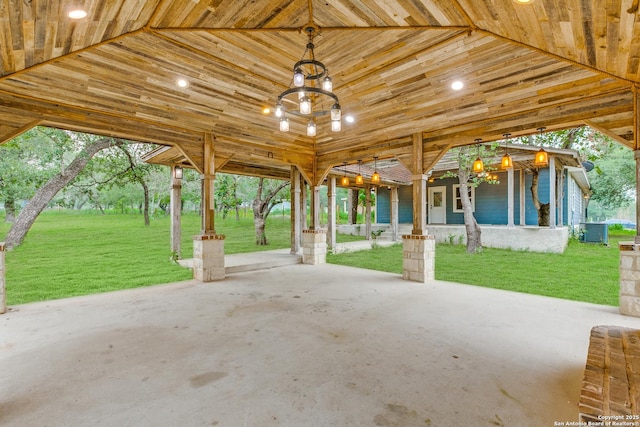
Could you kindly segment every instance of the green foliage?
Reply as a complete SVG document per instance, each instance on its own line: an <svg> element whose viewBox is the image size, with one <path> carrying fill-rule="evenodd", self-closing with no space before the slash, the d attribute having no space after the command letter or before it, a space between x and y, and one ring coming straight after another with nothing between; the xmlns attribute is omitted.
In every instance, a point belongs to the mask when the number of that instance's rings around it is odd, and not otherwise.
<svg viewBox="0 0 640 427"><path fill-rule="evenodd" d="M602 207L610 209L627 206L635 199L636 182L636 167L633 152L625 147L619 146L613 146L604 157L598 159L594 162L596 166L588 175L592 188L593 194L591 200L597 202Z"/></svg>

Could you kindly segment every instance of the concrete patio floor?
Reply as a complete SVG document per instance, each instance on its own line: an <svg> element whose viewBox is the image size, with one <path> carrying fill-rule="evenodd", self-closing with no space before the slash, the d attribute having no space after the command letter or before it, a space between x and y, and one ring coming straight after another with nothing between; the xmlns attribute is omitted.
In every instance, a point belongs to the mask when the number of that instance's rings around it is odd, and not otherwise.
<svg viewBox="0 0 640 427"><path fill-rule="evenodd" d="M577 405L591 326L604 323L640 328L640 319L622 316L615 308L436 281L425 284L403 281L398 275L332 265L311 266L299 264L265 270L237 273L215 283L186 282L17 306L0 318L0 426L484 426L554 426L554 422L578 421Z"/></svg>

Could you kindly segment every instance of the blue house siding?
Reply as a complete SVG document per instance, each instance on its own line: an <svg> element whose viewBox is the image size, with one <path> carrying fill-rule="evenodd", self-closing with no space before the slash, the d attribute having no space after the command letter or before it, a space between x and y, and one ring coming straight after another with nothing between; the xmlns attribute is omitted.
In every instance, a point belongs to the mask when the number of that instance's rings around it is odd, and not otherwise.
<svg viewBox="0 0 640 427"><path fill-rule="evenodd" d="M505 225L508 221L508 188L506 172L497 172L499 184L482 183L475 190L475 217L479 224ZM458 183L457 178L447 178L428 183L428 187L446 186L446 224L464 224L463 212L454 212L455 200L454 186ZM580 207L571 211L571 205L577 203L573 201L567 202L567 195L574 194L573 198L581 198L582 194L570 176L565 176L565 184L563 206L563 218L558 218L564 224L571 223L567 215L572 215L573 221L582 214ZM399 187L398 193L399 201L399 223L411 223L413 210L412 205L412 186ZM537 225L538 221L537 211L534 206L530 189L532 180L532 174L524 174L525 183L524 187L525 205L525 225ZM390 190L383 187L378 189L377 204L377 223L390 223ZM538 185L539 198L541 203L549 203L549 169L541 169ZM514 171L514 224L520 224L520 171ZM575 191L568 191L569 184L576 187Z"/></svg>

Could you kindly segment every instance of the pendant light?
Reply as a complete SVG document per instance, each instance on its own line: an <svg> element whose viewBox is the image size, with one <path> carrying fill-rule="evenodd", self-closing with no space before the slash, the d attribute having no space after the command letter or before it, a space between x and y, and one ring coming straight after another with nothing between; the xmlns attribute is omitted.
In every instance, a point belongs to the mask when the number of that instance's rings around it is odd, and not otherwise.
<svg viewBox="0 0 640 427"><path fill-rule="evenodd" d="M477 159L473 162L472 168L472 172L476 174L480 174L480 173L484 172L484 165L482 160L480 157L480 147L481 146L477 145L478 149L478 155ZM474 140L475 143L478 144L483 140L479 138Z"/></svg>
<svg viewBox="0 0 640 427"><path fill-rule="evenodd" d="M536 153L534 161L534 165L537 167L544 167L548 166L549 161L548 157L548 153L542 148L540 148L540 150ZM545 127L541 127L537 129L540 133L540 137L542 136L542 132L546 129Z"/></svg>
<svg viewBox="0 0 640 427"><path fill-rule="evenodd" d="M341 185L343 186L347 186L350 184L349 179L346 174L346 167L347 163L345 162L343 163L344 169L344 175L341 179Z"/></svg>
<svg viewBox="0 0 640 427"><path fill-rule="evenodd" d="M360 172L361 162L363 161L359 160L358 161L358 173L355 179L355 183L358 185L362 185L364 182L363 177Z"/></svg>
<svg viewBox="0 0 640 427"><path fill-rule="evenodd" d="M511 134L510 133L506 133L502 136L504 136L506 141L505 146L505 153L501 161L501 169L512 169L513 167L513 162L511 157L508 153L508 141Z"/></svg>
<svg viewBox="0 0 640 427"><path fill-rule="evenodd" d="M307 125L307 136L316 136L316 125L314 121L310 119Z"/></svg>
<svg viewBox="0 0 640 427"><path fill-rule="evenodd" d="M380 182L380 176L378 172L377 171L377 156L374 156L374 172L371 177L372 182L375 184L379 184Z"/></svg>

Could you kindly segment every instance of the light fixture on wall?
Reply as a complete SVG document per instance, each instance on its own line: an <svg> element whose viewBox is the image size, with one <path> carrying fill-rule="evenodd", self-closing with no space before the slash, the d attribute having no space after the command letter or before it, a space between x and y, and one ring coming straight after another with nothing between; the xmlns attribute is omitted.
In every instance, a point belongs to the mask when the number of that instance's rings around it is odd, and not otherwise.
<svg viewBox="0 0 640 427"><path fill-rule="evenodd" d="M331 130L335 132L341 131L341 125L342 113L338 98L333 92L333 83L326 66L315 58L313 39L316 32L316 28L311 19L309 25L304 29L308 37L308 43L300 61L293 66L293 77L292 81L293 87L288 88L279 95L275 111L276 117L280 118L280 130L285 132L289 130L287 114L305 117L309 117L307 124L307 136L315 136L317 131L316 119L329 114L331 122Z"/></svg>
<svg viewBox="0 0 640 427"><path fill-rule="evenodd" d="M480 174L480 173L484 172L484 165L482 160L480 157L480 147L479 143L483 140L479 138L474 140L474 141L477 145L478 149L478 155L477 159L473 162L472 168L472 172L476 174Z"/></svg>
<svg viewBox="0 0 640 427"><path fill-rule="evenodd" d="M183 169L181 166L177 165L175 166L174 167L174 177L175 179L180 180L183 178Z"/></svg>
<svg viewBox="0 0 640 427"><path fill-rule="evenodd" d="M378 172L377 171L377 156L374 156L374 172L371 177L371 179L372 183L377 184L381 183L380 182L380 176Z"/></svg>
<svg viewBox="0 0 640 427"><path fill-rule="evenodd" d="M341 179L341 185L343 186L347 186L350 184L349 179L346 174L346 167L347 163L345 162L343 163L344 169L344 174L342 178Z"/></svg>
<svg viewBox="0 0 640 427"><path fill-rule="evenodd" d="M358 173L355 179L355 183L358 185L362 185L364 182L363 176L362 176L360 171L361 167L361 160L358 160Z"/></svg>
<svg viewBox="0 0 640 427"><path fill-rule="evenodd" d="M548 166L549 161L548 157L548 153L542 148L539 148L541 149L536 153L534 161L534 165L537 167L544 167ZM537 129L540 133L540 137L541 137L543 132L546 128L545 127L541 127Z"/></svg>
<svg viewBox="0 0 640 427"><path fill-rule="evenodd" d="M511 157L508 153L508 146L509 138L511 134L510 133L506 133L502 136L504 136L506 141L505 146L505 153L501 161L501 169L512 169L513 167L513 161Z"/></svg>

